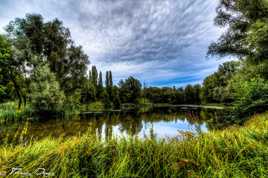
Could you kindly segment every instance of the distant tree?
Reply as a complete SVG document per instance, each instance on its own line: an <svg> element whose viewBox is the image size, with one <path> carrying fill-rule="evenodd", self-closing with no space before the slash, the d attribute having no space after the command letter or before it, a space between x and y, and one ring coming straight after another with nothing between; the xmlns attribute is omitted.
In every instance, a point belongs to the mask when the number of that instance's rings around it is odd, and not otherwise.
<svg viewBox="0 0 268 178"><path fill-rule="evenodd" d="M141 95L141 88L142 86L139 80L138 80L133 77L130 77L124 81L122 79L119 83L119 85L120 99L122 103L134 103L138 102L138 99Z"/></svg>
<svg viewBox="0 0 268 178"><path fill-rule="evenodd" d="M195 93L194 89L192 85L188 85L185 87L184 94L184 103L191 104L195 102Z"/></svg>
<svg viewBox="0 0 268 178"><path fill-rule="evenodd" d="M113 85L112 72L111 71L107 71L106 74L106 81L105 79L106 87L106 92L110 101L114 100L113 99L112 96L113 98L112 93Z"/></svg>
<svg viewBox="0 0 268 178"><path fill-rule="evenodd" d="M113 92L113 102L112 100L113 104L113 107L116 109L120 109L121 103L120 96L120 92L118 87L116 86L114 86L113 89L112 94Z"/></svg>
<svg viewBox="0 0 268 178"><path fill-rule="evenodd" d="M92 80L92 84L93 84L95 88L97 88L98 82L98 74L96 66L93 65L92 67L91 74Z"/></svg>
<svg viewBox="0 0 268 178"><path fill-rule="evenodd" d="M194 90L194 99L192 103L196 104L200 104L201 102L201 85L199 84L197 84L193 86Z"/></svg>
<svg viewBox="0 0 268 178"><path fill-rule="evenodd" d="M92 76L92 71L89 71L88 77L84 79L84 82L82 82L81 97L81 102L85 104L87 103L88 105L88 103L96 101L97 93L96 88L93 83Z"/></svg>
<svg viewBox="0 0 268 178"><path fill-rule="evenodd" d="M102 72L99 72L99 76L98 80L97 89L96 94L97 92L97 98L101 100L105 99L104 98L104 90L102 78Z"/></svg>

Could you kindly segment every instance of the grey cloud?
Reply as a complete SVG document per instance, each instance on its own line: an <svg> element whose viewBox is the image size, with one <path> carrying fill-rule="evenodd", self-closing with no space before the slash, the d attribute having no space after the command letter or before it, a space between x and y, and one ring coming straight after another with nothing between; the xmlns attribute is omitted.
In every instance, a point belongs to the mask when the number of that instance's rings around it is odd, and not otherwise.
<svg viewBox="0 0 268 178"><path fill-rule="evenodd" d="M169 60L173 59L180 55L183 49L188 47L205 37L209 31L209 26L207 26L207 21L211 21L211 17L207 16L214 7L215 4L210 1L198 0L137 0L133 1L117 0L90 0L81 2L78 10L80 26L86 29L94 29L93 31L98 33L108 49L107 54L103 54L103 60L112 62L117 61L141 61L160 60L164 59Z"/></svg>

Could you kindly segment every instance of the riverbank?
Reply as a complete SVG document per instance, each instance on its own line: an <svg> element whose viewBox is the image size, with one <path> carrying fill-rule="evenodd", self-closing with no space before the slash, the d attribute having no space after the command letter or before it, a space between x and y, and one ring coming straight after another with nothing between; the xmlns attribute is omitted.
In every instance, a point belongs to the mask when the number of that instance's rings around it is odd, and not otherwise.
<svg viewBox="0 0 268 178"><path fill-rule="evenodd" d="M114 139L104 142L88 134L78 137L74 137L67 140L47 138L43 140L31 143L27 146L23 145L13 146L8 145L0 147L0 173L5 174L14 167L18 167L22 168L21 172L33 173L39 168L45 168L46 173L50 173L57 177L136 177L240 177L268 177L268 113L259 115L254 116L241 127L235 127L220 131L215 131L195 137L185 134L184 141L179 141L175 139L163 141L159 141L149 138L144 140L136 139L130 139L120 140Z"/></svg>

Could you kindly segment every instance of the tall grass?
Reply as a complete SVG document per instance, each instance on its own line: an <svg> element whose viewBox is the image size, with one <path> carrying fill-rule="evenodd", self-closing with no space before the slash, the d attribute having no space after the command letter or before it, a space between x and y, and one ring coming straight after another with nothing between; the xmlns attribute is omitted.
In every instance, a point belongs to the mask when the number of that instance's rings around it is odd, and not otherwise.
<svg viewBox="0 0 268 178"><path fill-rule="evenodd" d="M29 104L25 106L22 106L19 110L18 105L18 103L16 102L6 102L8 103L4 103L0 104L0 123L8 121L20 120L21 119L26 118L31 116L33 111L32 110L31 106Z"/></svg>
<svg viewBox="0 0 268 178"><path fill-rule="evenodd" d="M45 168L47 172L53 173L55 177L112 177L116 178L125 177L157 177L161 178L168 177L213 177L218 178L233 177L237 178L260 177L268 177L268 113L252 117L242 128L235 127L220 131L212 132L195 137L191 137L182 141L174 139L168 140L162 140L148 139L142 140L134 138L124 139L113 139L105 142L100 140L92 135L86 134L80 137L74 137L67 140L47 138L43 140L32 143L27 146L20 145L16 146L4 146L0 147L0 172L7 172L13 167L21 167L24 172L33 172L38 168Z"/></svg>

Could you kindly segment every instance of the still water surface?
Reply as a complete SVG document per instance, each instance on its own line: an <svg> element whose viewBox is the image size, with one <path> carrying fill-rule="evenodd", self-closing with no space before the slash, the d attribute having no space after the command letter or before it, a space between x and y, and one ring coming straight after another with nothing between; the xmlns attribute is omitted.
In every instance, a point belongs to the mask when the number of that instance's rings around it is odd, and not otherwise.
<svg viewBox="0 0 268 178"><path fill-rule="evenodd" d="M8 123L0 125L0 140L3 144L4 141L12 142L16 142L21 139L23 139L23 141L36 140L49 136L57 138L60 137L68 137L81 135L84 133L89 132L104 140L114 137L125 137L132 136L142 138L151 137L160 138L179 138L182 133L190 133L194 135L200 134L219 127L216 123L220 120L223 114L223 111L213 110L177 110L167 109L169 110L154 111L147 113L110 113L95 115L86 115L74 116L70 119L47 119L40 121L29 121L14 123Z"/></svg>

